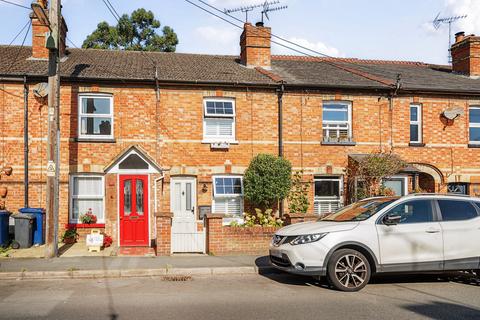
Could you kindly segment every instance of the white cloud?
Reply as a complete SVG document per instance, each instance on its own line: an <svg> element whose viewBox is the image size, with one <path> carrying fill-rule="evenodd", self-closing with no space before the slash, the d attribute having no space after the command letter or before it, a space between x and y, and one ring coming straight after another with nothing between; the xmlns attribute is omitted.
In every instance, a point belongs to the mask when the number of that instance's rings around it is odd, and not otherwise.
<svg viewBox="0 0 480 320"><path fill-rule="evenodd" d="M459 20L455 23L452 32L460 31L464 31L468 34L471 33L480 34L480 1L476 0L445 0L445 15L450 16L462 15L467 14L467 18Z"/></svg>
<svg viewBox="0 0 480 320"><path fill-rule="evenodd" d="M312 42L306 39L302 38L291 37L286 39L302 46L333 57L343 57L346 56L337 49L337 48L329 46L322 42ZM302 55L299 53L284 47L276 44L272 44L272 53L275 54L298 55ZM275 41L303 52L316 56L319 56L315 52L311 52L305 49L303 49L277 39L272 39Z"/></svg>
<svg viewBox="0 0 480 320"><path fill-rule="evenodd" d="M209 26L203 26L195 29L194 33L198 38L202 45L198 48L201 52L205 52L204 48L208 48L208 53L223 54L230 54L234 55L239 54L239 41L240 33L228 28L221 28Z"/></svg>

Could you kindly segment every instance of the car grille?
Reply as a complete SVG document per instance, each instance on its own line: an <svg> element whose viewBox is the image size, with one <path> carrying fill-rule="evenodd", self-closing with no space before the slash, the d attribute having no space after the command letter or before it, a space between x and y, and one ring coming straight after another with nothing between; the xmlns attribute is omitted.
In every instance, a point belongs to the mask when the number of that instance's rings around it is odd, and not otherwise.
<svg viewBox="0 0 480 320"><path fill-rule="evenodd" d="M286 236L274 235L272 239L272 245L277 246L279 246L283 244L288 243L295 239L298 236Z"/></svg>
<svg viewBox="0 0 480 320"><path fill-rule="evenodd" d="M287 255L286 254L282 254L282 257L278 257L276 256L270 255L270 259L273 264L282 267L288 267L292 266L292 265Z"/></svg>

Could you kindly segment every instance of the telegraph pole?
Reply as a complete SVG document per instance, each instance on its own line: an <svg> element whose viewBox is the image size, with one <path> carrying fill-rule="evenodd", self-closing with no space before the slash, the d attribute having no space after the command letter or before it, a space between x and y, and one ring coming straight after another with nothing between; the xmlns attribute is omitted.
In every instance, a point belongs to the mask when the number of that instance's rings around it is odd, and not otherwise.
<svg viewBox="0 0 480 320"><path fill-rule="evenodd" d="M47 158L47 176L46 193L47 197L46 224L46 240L45 257L48 258L56 257L58 253L58 227L59 205L59 145L60 141L59 120L60 82L60 77L59 73L60 69L60 43L61 13L60 11L61 7L60 0L51 0L49 11L49 17L51 33L51 38L47 40L47 46L49 49L49 59L48 82L49 86L48 103L48 123ZM54 46L48 46L49 40L54 40Z"/></svg>

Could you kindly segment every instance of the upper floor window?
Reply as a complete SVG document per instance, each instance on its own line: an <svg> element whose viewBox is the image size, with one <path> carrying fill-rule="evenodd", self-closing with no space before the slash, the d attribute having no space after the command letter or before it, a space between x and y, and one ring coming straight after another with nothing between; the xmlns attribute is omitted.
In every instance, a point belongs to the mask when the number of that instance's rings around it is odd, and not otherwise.
<svg viewBox="0 0 480 320"><path fill-rule="evenodd" d="M96 139L113 139L113 97L109 95L95 94L83 94L79 96L79 110L78 115L79 138Z"/></svg>
<svg viewBox="0 0 480 320"><path fill-rule="evenodd" d="M469 142L472 144L480 144L480 106L473 106L469 108Z"/></svg>
<svg viewBox="0 0 480 320"><path fill-rule="evenodd" d="M411 106L410 104L410 142L413 143L421 143L422 141L422 110L421 105L416 104L412 104Z"/></svg>
<svg viewBox="0 0 480 320"><path fill-rule="evenodd" d="M233 100L229 99L212 99L204 99L204 117L203 140L210 142L231 142L235 140L235 104Z"/></svg>
<svg viewBox="0 0 480 320"><path fill-rule="evenodd" d="M329 101L331 102L324 102L322 116L323 142L350 142L352 139L352 126L351 107L351 103L347 102Z"/></svg>

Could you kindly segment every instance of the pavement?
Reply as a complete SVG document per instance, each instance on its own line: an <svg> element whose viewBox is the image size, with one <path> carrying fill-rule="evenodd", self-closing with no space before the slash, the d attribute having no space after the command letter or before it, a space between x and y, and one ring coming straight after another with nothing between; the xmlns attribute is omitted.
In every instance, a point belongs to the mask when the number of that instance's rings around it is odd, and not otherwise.
<svg viewBox="0 0 480 320"><path fill-rule="evenodd" d="M246 274L271 273L276 271L270 264L267 256L260 257L256 256L228 256L188 255L176 255L165 257L118 257L102 256L90 257L86 256L80 257L63 257L50 259L30 258L0 258L0 280L17 279L74 279L97 278L140 277L145 277L171 275L204 275L227 274Z"/></svg>
<svg viewBox="0 0 480 320"><path fill-rule="evenodd" d="M449 281L432 276L402 277L393 276L375 280L358 293L345 293L332 290L324 283L311 278L282 274L271 274L265 275L247 274L245 275L199 276L179 280L166 277L65 280L26 280L20 281L0 280L0 319L73 319L114 319L211 320L260 319L264 320L305 319L377 320L413 320L422 319L447 320L480 319L480 284L454 279Z"/></svg>

